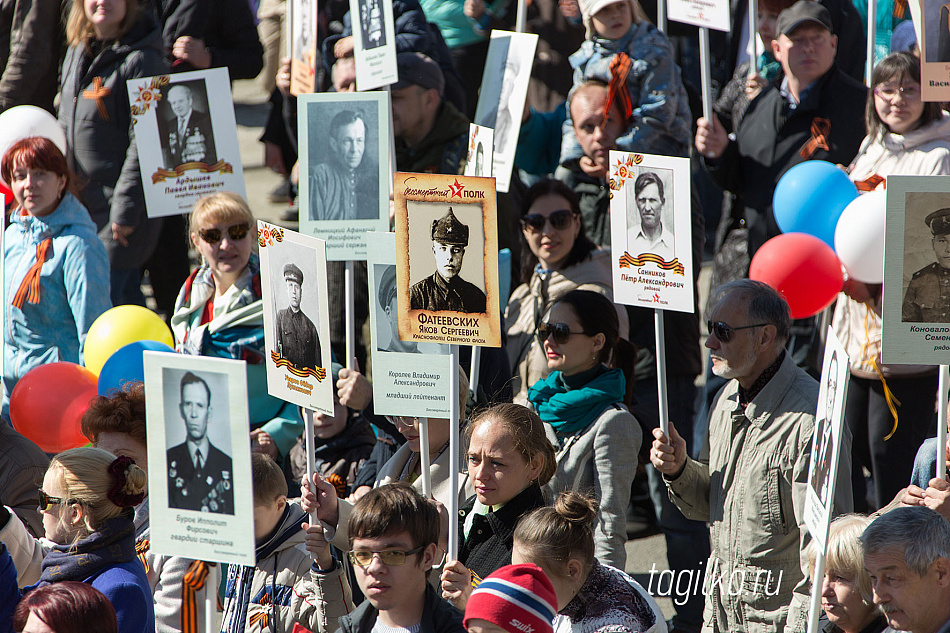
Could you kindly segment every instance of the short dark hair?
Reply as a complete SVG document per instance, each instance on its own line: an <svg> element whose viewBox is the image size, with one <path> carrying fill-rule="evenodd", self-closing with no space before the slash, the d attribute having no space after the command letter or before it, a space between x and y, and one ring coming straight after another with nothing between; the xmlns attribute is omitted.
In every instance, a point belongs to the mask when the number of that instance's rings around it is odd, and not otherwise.
<svg viewBox="0 0 950 633"><path fill-rule="evenodd" d="M330 125L330 133L335 139L338 132L342 127L353 123L357 121L363 122L362 116L358 113L351 110L341 110L332 118Z"/></svg>
<svg viewBox="0 0 950 633"><path fill-rule="evenodd" d="M665 200L664 185L656 172L644 172L639 174L635 181L634 186L635 195L639 196L642 190L647 186L654 183L657 186L661 200Z"/></svg>
<svg viewBox="0 0 950 633"><path fill-rule="evenodd" d="M190 384L201 384L205 389L207 396L209 405L210 405L211 395L210 388L204 379L189 371L184 374L180 383L180 393L183 398L183 392L185 387Z"/></svg>
<svg viewBox="0 0 950 633"><path fill-rule="evenodd" d="M101 592L89 584L76 581L62 581L41 586L27 593L17 605L13 619L14 629L20 631L25 627L31 613L58 633L86 633L93 630L99 633L117 633L118 629L116 613L113 605Z"/></svg>
<svg viewBox="0 0 950 633"><path fill-rule="evenodd" d="M525 194L521 209L521 217L527 215L536 200L547 195L556 195L566 199L569 208L575 216L580 216L579 200L574 190L562 181L554 178L545 178L532 185ZM586 260L592 251L596 250L597 246L587 235L582 217L579 232L570 251L564 261L563 268L571 267ZM529 248L522 231L521 236L521 283L529 283L539 260Z"/></svg>
<svg viewBox="0 0 950 633"><path fill-rule="evenodd" d="M876 111L874 90L877 86L893 79L900 79L905 76L916 83L921 85L920 58L908 52L894 52L883 58L874 68L866 108L866 123L869 137L874 138L879 137L885 127ZM923 127L941 118L942 114L941 104L937 102L924 102L924 108L916 127Z"/></svg>
<svg viewBox="0 0 950 633"><path fill-rule="evenodd" d="M409 533L413 547L425 547L438 542L440 526L439 514L435 507L413 488L407 484L399 482L381 486L370 491L355 504L347 524L349 544L351 549L356 538L372 539L405 531Z"/></svg>
<svg viewBox="0 0 950 633"><path fill-rule="evenodd" d="M146 419L146 408L143 382L137 381L130 381L123 386L121 390L113 389L109 396L101 396L95 397L82 417L81 426L82 432L95 446L102 432L122 433L147 447Z"/></svg>

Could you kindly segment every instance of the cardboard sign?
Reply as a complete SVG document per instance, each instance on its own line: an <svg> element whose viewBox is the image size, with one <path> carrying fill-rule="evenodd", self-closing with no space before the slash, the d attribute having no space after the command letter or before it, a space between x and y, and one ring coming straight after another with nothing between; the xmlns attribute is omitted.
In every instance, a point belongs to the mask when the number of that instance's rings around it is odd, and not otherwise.
<svg viewBox="0 0 950 633"><path fill-rule="evenodd" d="M398 82L397 56L392 5L392 0L350 0L350 15L353 34L357 90L362 91L370 90Z"/></svg>

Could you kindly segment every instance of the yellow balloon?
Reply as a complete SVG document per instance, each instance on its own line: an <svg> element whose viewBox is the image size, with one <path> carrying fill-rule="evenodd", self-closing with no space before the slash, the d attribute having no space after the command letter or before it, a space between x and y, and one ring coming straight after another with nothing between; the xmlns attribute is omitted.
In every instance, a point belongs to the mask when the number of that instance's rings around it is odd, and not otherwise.
<svg viewBox="0 0 950 633"><path fill-rule="evenodd" d="M98 317L88 331L84 347L84 366L98 376L102 368L111 355L119 349L131 343L144 340L153 340L175 347L172 333L164 321L154 312L144 307L132 305L124 305L110 309Z"/></svg>

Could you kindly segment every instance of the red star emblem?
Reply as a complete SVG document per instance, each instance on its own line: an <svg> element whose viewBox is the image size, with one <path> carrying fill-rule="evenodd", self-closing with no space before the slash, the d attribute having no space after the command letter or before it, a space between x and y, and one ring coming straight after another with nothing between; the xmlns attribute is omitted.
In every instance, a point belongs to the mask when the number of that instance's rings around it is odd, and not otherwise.
<svg viewBox="0 0 950 633"><path fill-rule="evenodd" d="M461 197L463 188L464 190L464 185L460 183L456 177L454 184L449 186L450 191L452 196Z"/></svg>

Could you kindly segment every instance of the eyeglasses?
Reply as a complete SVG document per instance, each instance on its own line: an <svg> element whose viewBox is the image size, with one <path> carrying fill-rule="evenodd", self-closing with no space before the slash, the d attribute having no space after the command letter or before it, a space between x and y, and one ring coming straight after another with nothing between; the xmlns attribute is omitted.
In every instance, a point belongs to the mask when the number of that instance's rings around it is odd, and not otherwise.
<svg viewBox="0 0 950 633"><path fill-rule="evenodd" d="M38 496L39 500L38 511L43 512L47 511L52 505L60 505L70 503L77 503L78 501L74 499L65 499L49 495L41 489L38 489Z"/></svg>
<svg viewBox="0 0 950 633"><path fill-rule="evenodd" d="M707 328L710 333L714 334L719 341L723 343L729 343L735 331L765 326L770 324L765 323L735 327L730 326L722 322L707 320Z"/></svg>
<svg viewBox="0 0 950 633"><path fill-rule="evenodd" d="M249 232L250 228L249 223L245 222L233 225L227 228L227 233L231 240L238 241L243 240ZM208 229L200 229L197 231L202 240L211 245L216 244L222 240L222 230L218 228L210 228Z"/></svg>
<svg viewBox="0 0 950 633"><path fill-rule="evenodd" d="M880 84L874 88L874 94L888 101L892 101L896 99L899 93L905 100L911 101L915 101L919 99L921 95L921 91L919 87L913 86L899 86L892 84Z"/></svg>
<svg viewBox="0 0 950 633"><path fill-rule="evenodd" d="M568 324L562 323L541 322L537 327L538 340L542 343L550 337L553 336L555 342L559 344L566 344L571 335L578 334L588 335L588 332L572 332Z"/></svg>
<svg viewBox="0 0 950 633"><path fill-rule="evenodd" d="M370 565L373 559L374 555L378 554L383 564L389 566L400 566L404 564L408 556L416 554L422 551L425 548L421 546L408 551L398 550L370 551L372 550L355 550L348 552L348 557L352 564L362 567Z"/></svg>
<svg viewBox="0 0 950 633"><path fill-rule="evenodd" d="M534 233L542 232L545 226L546 222L550 222L553 229L558 230L563 230L569 227L574 217L574 211L565 209L555 211L546 216L537 213L527 214L521 218L521 222L523 229L529 232Z"/></svg>

